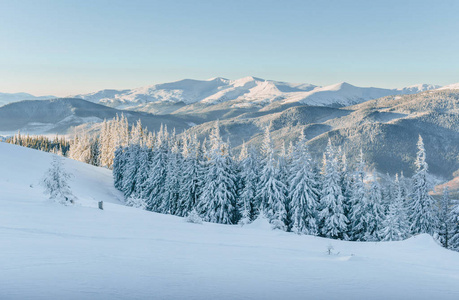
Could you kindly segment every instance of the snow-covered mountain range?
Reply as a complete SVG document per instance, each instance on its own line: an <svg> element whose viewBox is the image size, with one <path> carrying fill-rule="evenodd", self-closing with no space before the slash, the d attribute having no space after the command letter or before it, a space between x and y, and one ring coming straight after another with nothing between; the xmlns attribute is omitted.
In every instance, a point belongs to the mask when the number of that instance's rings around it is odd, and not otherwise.
<svg viewBox="0 0 459 300"><path fill-rule="evenodd" d="M235 80L231 80L218 77L207 80L197 80L187 79L175 82L159 84L134 89L120 90L104 90L88 94L72 95L73 98L81 98L93 102L119 108L126 108L151 103L168 103L172 104L181 103L185 105L198 103L206 105L227 102L233 102L235 106L247 105L245 106L268 104L276 101L281 104L292 103L326 106L332 105L337 106L345 106L360 103L368 100L390 95L411 94L439 88L440 86L428 84L422 84L396 89L388 89L369 87L357 87L345 82L322 87L306 83L291 83L269 80L253 77L247 77Z"/></svg>
<svg viewBox="0 0 459 300"><path fill-rule="evenodd" d="M391 95L398 95L413 94L429 90L440 89L459 89L459 83L443 87L431 84L421 84L394 89L389 89L373 87L360 87L344 82L326 86L319 86L307 83L292 83L263 79L249 76L241 79L232 80L219 77L205 80L186 79L174 82L158 84L131 89L118 90L114 89L106 89L91 93L67 96L71 98L80 98L92 102L116 108L140 110L156 113L171 113L163 107L171 106L180 107L195 104L204 106L227 103L229 107L240 107L262 106L273 103L280 104L290 104L294 103L321 106L345 106L357 104L365 101ZM35 96L25 93L0 93L0 106L13 102L24 100L41 100L57 98L53 96Z"/></svg>
<svg viewBox="0 0 459 300"><path fill-rule="evenodd" d="M0 106L13 102L15 102L25 100L43 100L56 98L57 97L51 95L45 96L36 96L26 93L1 93L0 91Z"/></svg>

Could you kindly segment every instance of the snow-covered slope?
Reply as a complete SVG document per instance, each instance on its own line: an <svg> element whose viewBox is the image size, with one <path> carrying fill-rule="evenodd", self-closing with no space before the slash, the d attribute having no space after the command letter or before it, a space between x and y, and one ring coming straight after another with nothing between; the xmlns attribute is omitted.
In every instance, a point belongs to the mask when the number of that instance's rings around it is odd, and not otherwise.
<svg viewBox="0 0 459 300"><path fill-rule="evenodd" d="M299 102L304 104L322 106L336 105L345 106L356 104L369 100L383 97L393 95L413 94L428 90L437 89L440 86L426 84L422 84L396 89L388 89L369 87L357 87L345 82L341 83L323 87L318 87L307 93L298 93L297 95L293 95L285 100L284 103L290 103Z"/></svg>
<svg viewBox="0 0 459 300"><path fill-rule="evenodd" d="M59 99L34 101L22 101L8 104L4 106L0 107L0 135L11 135L15 133L19 130L24 133L35 134L63 134L72 133L74 127L82 125L90 127L101 122L105 119L111 119L118 115L124 114L131 124L136 122L140 119L143 125L152 130L158 130L162 123L168 124L171 128L175 128L180 131L188 127L186 120L180 119L173 116L157 116L151 114L119 110L80 99L64 98Z"/></svg>
<svg viewBox="0 0 459 300"><path fill-rule="evenodd" d="M398 89L399 90L401 91L401 94L413 94L430 90L438 89L442 87L438 85L426 84L416 84L418 85L414 85Z"/></svg>
<svg viewBox="0 0 459 300"><path fill-rule="evenodd" d="M264 220L259 220L245 227L205 223L201 225L186 223L182 218L143 211L121 205L117 199L122 196L113 188L110 171L69 160L65 162L66 169L75 174L71 186L79 200L77 205L71 207L61 206L47 200L38 182L51 160L51 154L0 143L0 299L457 299L459 295L459 254L441 248L428 235L421 235L403 242L362 243L338 241L271 230ZM98 200L105 201L105 209L101 211L96 208ZM330 244L333 248L331 256L326 253Z"/></svg>
<svg viewBox="0 0 459 300"><path fill-rule="evenodd" d="M13 102L15 102L23 100L43 100L57 98L54 96L36 96L26 93L0 93L0 106Z"/></svg>
<svg viewBox="0 0 459 300"><path fill-rule="evenodd" d="M459 89L459 83L454 83L456 84L452 84L438 88L438 90L454 90Z"/></svg>
<svg viewBox="0 0 459 300"><path fill-rule="evenodd" d="M187 105L195 103L214 104L231 101L249 104L266 104L274 102L287 103L297 102L314 105L348 105L389 95L410 94L436 88L440 86L422 84L399 89L365 88L353 86L347 83L341 83L324 87L320 87L310 84L296 84L262 79L254 77L246 77L235 80L230 80L222 78L215 78L207 80L197 80L187 79L175 82L160 84L129 90L105 90L93 93L71 96L115 107L130 107L135 106L138 110L143 104L152 103L183 103Z"/></svg>
<svg viewBox="0 0 459 300"><path fill-rule="evenodd" d="M50 166L53 154L18 146L0 142L0 201L17 201L22 202L27 200L38 203L47 200L39 183L45 172ZM123 203L123 196L113 186L112 172L104 168L100 168L77 161L69 159L64 159L66 170L74 175L71 185L82 206L90 206L98 201L103 201L120 204Z"/></svg>

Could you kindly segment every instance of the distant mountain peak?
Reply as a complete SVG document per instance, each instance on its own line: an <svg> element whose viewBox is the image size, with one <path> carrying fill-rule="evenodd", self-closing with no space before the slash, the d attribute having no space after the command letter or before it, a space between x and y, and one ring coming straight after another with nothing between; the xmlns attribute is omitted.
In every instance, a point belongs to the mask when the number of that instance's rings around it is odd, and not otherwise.
<svg viewBox="0 0 459 300"><path fill-rule="evenodd" d="M434 85L423 84L399 89L386 89L371 87L357 87L347 82L343 82L321 87L311 84L291 83L264 79L253 76L249 76L232 80L216 77L205 80L186 79L128 90L106 90L93 93L75 96L86 100L119 108L134 108L138 109L147 104L150 108L154 103L158 105L169 104L173 105L181 103L187 105L198 103L205 105L219 104L227 102L248 107L255 105L266 105L273 102L284 103L299 103L323 106L346 106L389 95L411 94L439 87Z"/></svg>
<svg viewBox="0 0 459 300"><path fill-rule="evenodd" d="M452 84L438 88L438 90L446 90L459 89L459 83L454 83L456 84Z"/></svg>
<svg viewBox="0 0 459 300"><path fill-rule="evenodd" d="M221 77L212 77L214 78L210 78L205 81L228 81L229 79Z"/></svg>
<svg viewBox="0 0 459 300"><path fill-rule="evenodd" d="M51 95L43 96L35 96L31 94L27 93L19 92L21 93L0 93L0 106L13 102L15 102L23 100L44 100L56 98L56 97Z"/></svg>

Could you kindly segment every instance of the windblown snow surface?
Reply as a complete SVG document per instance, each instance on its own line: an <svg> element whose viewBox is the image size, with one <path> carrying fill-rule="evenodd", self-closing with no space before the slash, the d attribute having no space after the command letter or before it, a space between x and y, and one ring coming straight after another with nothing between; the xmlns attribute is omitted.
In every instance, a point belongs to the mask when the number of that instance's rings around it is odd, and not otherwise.
<svg viewBox="0 0 459 300"><path fill-rule="evenodd" d="M249 226L186 223L183 218L148 212L124 206L121 202L121 194L112 187L111 171L66 159L64 167L75 175L70 186L79 200L76 205L67 207L54 203L47 199L38 183L51 162L50 154L0 142L0 299L459 299L459 253L442 249L429 235L420 235L403 242L360 243L338 241L271 230L266 221L258 220ZM104 211L97 209L97 203L104 200ZM329 244L333 247L332 255L326 254Z"/></svg>

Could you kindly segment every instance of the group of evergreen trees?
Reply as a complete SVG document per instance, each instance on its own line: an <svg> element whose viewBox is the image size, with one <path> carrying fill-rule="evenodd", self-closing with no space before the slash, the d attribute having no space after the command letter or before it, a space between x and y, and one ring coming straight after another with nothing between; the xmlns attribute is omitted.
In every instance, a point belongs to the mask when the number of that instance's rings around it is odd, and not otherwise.
<svg viewBox="0 0 459 300"><path fill-rule="evenodd" d="M295 145L277 153L267 128L260 150L243 145L238 158L233 157L229 143L222 140L217 123L208 139L201 142L194 136L184 133L179 136L162 128L157 134L145 135L137 124L130 133L127 144L116 149L112 166L116 188L124 193L127 204L156 212L184 216L197 213L204 221L226 224L248 224L262 214L269 219L273 227L301 234L306 234L346 240L361 241L401 240L418 233L427 233L437 237L446 247L459 250L459 206L450 202L447 190L440 204L429 194L427 179L427 166L422 138L419 139L415 174L411 179L400 176L379 181L375 171L368 176L363 153L355 170L350 170L344 153L329 141L321 163L315 161L308 152L307 141L303 135Z"/></svg>
<svg viewBox="0 0 459 300"><path fill-rule="evenodd" d="M104 120L100 125L100 134L89 134L83 130L79 131L75 131L71 139L57 136L52 139L42 135L37 136L31 135L22 135L20 132L12 137L8 138L6 142L47 152L51 152L57 154L90 164L103 167L112 168L115 151L118 147L126 147L129 143L134 144L139 143L140 137L145 146L152 147L152 143L154 139L154 133L150 132L141 126L140 119L132 128L128 124L127 118L123 115L117 116L111 120Z"/></svg>
<svg viewBox="0 0 459 300"><path fill-rule="evenodd" d="M124 115L118 116L111 120L105 120L100 125L100 135L89 134L85 132L76 132L73 138L70 142L70 147L67 157L93 165L112 168L114 158L116 149L127 146L130 144L140 144L140 140L147 147L152 147L152 143L154 139L154 134L143 128L139 120L134 126L130 127L127 119Z"/></svg>
<svg viewBox="0 0 459 300"><path fill-rule="evenodd" d="M70 142L63 137L56 136L52 139L42 135L39 136L23 135L19 132L12 137L6 139L7 143L19 145L21 146L48 152L59 154L63 156L67 156L67 153L70 148Z"/></svg>
<svg viewBox="0 0 459 300"><path fill-rule="evenodd" d="M138 122L130 127L125 116L117 117L112 120L102 122L99 135L77 134L70 141L57 137L52 140L42 136L37 137L16 135L7 142L56 153L88 163L113 169L115 187L124 193L126 204L152 211L182 216L200 216L204 221L227 224L248 224L261 215L269 219L273 227L301 234L306 234L338 239L359 241L401 240L418 233L427 233L433 235L447 248L459 250L459 204L450 200L447 188L439 202L429 194L427 176L428 167L423 142L419 137L415 173L411 179L401 176L378 178L376 171L369 175L362 152L355 170L351 170L346 161L346 155L329 141L321 161L314 160L308 152L307 141L303 135L296 144L276 152L267 127L260 150L243 145L237 158L233 155L230 145L221 138L218 122L207 140L201 141L185 132L179 136L163 127L157 132L149 132Z"/></svg>

